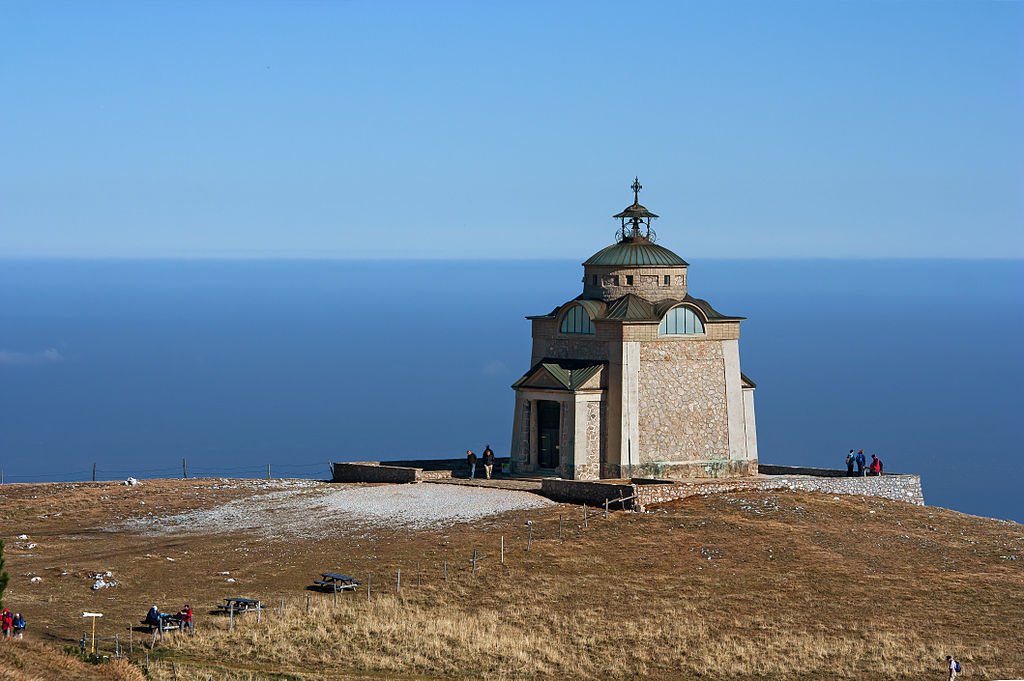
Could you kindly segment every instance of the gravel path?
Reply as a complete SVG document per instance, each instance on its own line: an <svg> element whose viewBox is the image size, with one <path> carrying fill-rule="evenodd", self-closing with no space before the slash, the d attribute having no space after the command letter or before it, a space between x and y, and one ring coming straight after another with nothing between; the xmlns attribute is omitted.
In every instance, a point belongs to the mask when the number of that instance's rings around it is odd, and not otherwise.
<svg viewBox="0 0 1024 681"><path fill-rule="evenodd" d="M340 531L356 531L383 528L419 529L472 521L505 512L545 507L554 504L550 500L528 492L487 488L421 483L423 484L362 487L325 484L269 493L232 501L211 509L128 521L118 528L145 534L183 534L249 531L272 537L293 536L321 536Z"/></svg>

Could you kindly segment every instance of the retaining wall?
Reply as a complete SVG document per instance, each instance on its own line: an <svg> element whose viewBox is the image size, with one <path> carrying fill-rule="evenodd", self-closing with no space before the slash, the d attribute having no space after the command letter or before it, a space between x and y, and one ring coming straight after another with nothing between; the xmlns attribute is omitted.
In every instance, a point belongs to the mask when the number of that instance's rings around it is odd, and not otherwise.
<svg viewBox="0 0 1024 681"><path fill-rule="evenodd" d="M642 511L653 505L700 495L749 491L796 490L836 495L860 495L884 498L924 505L920 475L888 475L868 477L846 477L843 470L843 476L825 475L766 475L754 477L678 482L647 480L635 480L631 482L589 482L546 478L542 483L542 493L556 501L602 505L605 499L616 499L620 496L634 498L625 505Z"/></svg>
<svg viewBox="0 0 1024 681"><path fill-rule="evenodd" d="M420 482L423 478L423 470L416 468L382 465L375 462L348 462L346 463L333 463L331 467L332 471L332 481L348 483L362 482L369 483L409 483Z"/></svg>

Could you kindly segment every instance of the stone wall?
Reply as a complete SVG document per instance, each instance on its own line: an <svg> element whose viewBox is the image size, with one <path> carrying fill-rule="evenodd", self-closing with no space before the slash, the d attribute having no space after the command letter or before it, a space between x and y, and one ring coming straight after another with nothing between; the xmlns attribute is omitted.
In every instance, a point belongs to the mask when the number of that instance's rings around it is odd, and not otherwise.
<svg viewBox="0 0 1024 681"><path fill-rule="evenodd" d="M362 482L367 483L412 483L421 481L422 469L396 466L382 465L372 462L355 462L353 463L333 463L331 467L333 482L352 483Z"/></svg>
<svg viewBox="0 0 1024 681"><path fill-rule="evenodd" d="M729 462L729 438L724 361L721 344L715 341L692 340L677 342L644 342L640 344L639 388L639 464L662 464L689 462Z"/></svg>
<svg viewBox="0 0 1024 681"><path fill-rule="evenodd" d="M545 358L570 359L584 359L604 361L608 361L608 344L592 336L578 335L573 337L559 338L548 338L544 337L534 338L532 358L532 365Z"/></svg>
<svg viewBox="0 0 1024 681"><path fill-rule="evenodd" d="M542 480L541 494L555 501L581 504L585 503L592 506L603 506L605 500L631 497L634 493L634 485L627 483L594 482L551 478Z"/></svg>
<svg viewBox="0 0 1024 681"><path fill-rule="evenodd" d="M651 301L658 301L666 299L684 299L687 293L687 270L685 266L664 267L638 266L587 266L584 270L584 284L583 295L588 298L611 301L630 293L643 297ZM664 282L665 275L670 277L670 282L667 286ZM634 278L631 285L627 283L630 276ZM613 283L616 276L619 284Z"/></svg>
<svg viewBox="0 0 1024 681"><path fill-rule="evenodd" d="M919 475L887 475L871 477L772 476L685 483L655 484L637 484L635 508L643 510L652 505L699 495L748 491L792 490L817 492L834 495L860 495L884 498L925 505Z"/></svg>

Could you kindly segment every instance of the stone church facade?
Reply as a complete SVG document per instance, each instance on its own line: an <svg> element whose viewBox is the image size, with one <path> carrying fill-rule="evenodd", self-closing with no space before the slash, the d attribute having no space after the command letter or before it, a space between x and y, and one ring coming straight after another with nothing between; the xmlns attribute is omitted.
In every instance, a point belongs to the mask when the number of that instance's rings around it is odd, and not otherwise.
<svg viewBox="0 0 1024 681"><path fill-rule="evenodd" d="M613 217L622 220L617 242L593 255L584 264L583 293L546 314L532 317L532 366L515 384L515 409L510 463L514 472L552 472L566 479L635 478L706 478L756 474L757 453L753 382L741 373L739 351L741 317L725 315L689 293L688 262L655 241L650 221L658 217L638 202L639 181L633 182L634 203Z"/></svg>

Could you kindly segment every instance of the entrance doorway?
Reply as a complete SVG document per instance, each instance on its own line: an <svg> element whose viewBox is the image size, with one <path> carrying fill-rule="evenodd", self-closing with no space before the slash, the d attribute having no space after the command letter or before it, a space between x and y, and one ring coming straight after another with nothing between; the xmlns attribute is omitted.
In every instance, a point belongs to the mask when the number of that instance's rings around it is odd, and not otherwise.
<svg viewBox="0 0 1024 681"><path fill-rule="evenodd" d="M557 468L560 463L560 453L559 449L560 435L560 403L555 401L542 400L537 402L538 455L538 467L543 468Z"/></svg>

